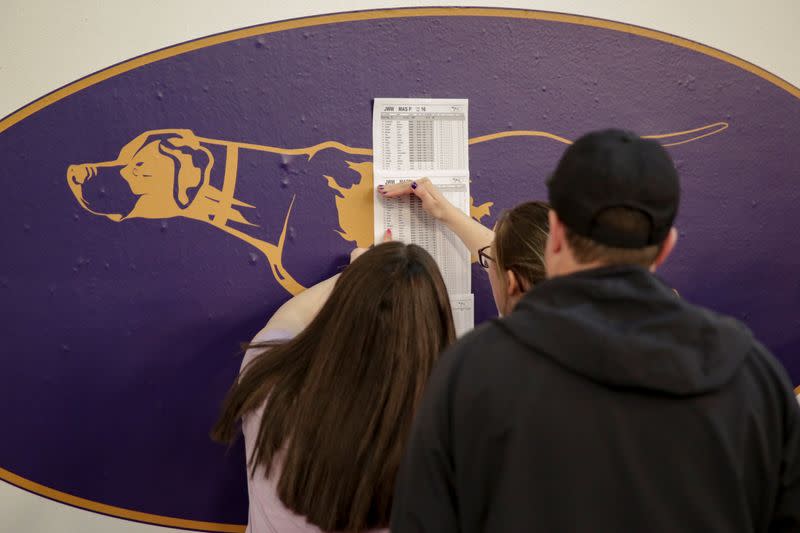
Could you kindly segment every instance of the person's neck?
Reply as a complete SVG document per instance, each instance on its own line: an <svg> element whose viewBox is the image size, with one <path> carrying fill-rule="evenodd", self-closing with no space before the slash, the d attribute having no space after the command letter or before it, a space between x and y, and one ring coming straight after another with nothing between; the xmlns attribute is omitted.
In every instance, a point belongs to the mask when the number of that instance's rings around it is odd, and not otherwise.
<svg viewBox="0 0 800 533"><path fill-rule="evenodd" d="M573 260L565 262L551 277L555 277L564 276L584 271L590 270L607 266L607 264L601 261L596 261L585 263L579 263Z"/></svg>

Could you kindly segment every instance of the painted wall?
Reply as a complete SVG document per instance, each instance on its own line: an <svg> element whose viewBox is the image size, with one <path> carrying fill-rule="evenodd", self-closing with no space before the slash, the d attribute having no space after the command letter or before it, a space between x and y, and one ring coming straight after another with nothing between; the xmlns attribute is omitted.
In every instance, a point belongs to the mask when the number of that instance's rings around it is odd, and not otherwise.
<svg viewBox="0 0 800 533"><path fill-rule="evenodd" d="M525 198L544 197L543 180L567 142L589 129L614 124L658 137L670 148L684 179L680 249L663 274L684 296L740 317L782 360L800 385L800 254L786 245L787 229L800 222L800 158L793 147L800 130L799 91L788 83L733 57L665 34L574 17L515 11L416 12L337 17L257 28L202 41L100 73L9 116L0 125L1 182L10 199L0 218L6 253L0 261L0 286L5 304L0 319L11 347L0 361L1 416L13 429L0 445L0 531L164 531L139 522L217 531L239 531L246 516L242 449L227 452L205 438L221 398L237 369L236 344L249 338L288 295L334 272L355 242L370 234L359 221L371 203L370 98L377 96L469 97L474 203L493 202L481 221L490 224L501 210ZM243 2L234 9L209 2L110 8L82 1L66 10L36 2L3 3L2 107L7 114L48 92L99 69L158 48L221 31L296 16L376 6L314 2L298 6ZM633 2L543 2L536 7L635 23L719 47L797 84L800 80L791 23L799 16L797 3L774 1L755 11L743 4L722 14L708 2L681 2L644 8ZM477 321L493 313L486 280L475 270Z"/></svg>

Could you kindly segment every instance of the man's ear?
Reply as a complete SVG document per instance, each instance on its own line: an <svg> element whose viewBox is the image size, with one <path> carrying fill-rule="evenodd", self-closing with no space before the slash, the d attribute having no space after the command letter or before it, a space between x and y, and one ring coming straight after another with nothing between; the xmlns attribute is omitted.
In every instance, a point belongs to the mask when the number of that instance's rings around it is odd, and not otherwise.
<svg viewBox="0 0 800 533"><path fill-rule="evenodd" d="M657 268L661 266L672 252L678 240L678 234L676 229L672 226L667 236L661 245L658 254L650 267L650 272L655 272Z"/></svg>

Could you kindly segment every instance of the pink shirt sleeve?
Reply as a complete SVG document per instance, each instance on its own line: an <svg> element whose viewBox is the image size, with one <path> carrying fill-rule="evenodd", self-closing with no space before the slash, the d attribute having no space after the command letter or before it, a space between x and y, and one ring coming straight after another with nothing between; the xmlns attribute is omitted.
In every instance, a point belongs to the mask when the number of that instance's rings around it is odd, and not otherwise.
<svg viewBox="0 0 800 533"><path fill-rule="evenodd" d="M263 329L254 337L251 343L266 342L274 341L279 342L283 342L293 339L293 333L280 329ZM259 348L257 349L250 349L246 351L240 369L240 371L251 361L258 355L263 352L263 348Z"/></svg>

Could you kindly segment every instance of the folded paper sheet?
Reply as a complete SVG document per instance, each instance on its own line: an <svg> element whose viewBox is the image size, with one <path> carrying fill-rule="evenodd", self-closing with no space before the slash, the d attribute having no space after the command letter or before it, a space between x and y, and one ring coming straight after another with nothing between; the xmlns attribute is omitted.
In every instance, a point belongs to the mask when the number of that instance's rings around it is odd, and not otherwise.
<svg viewBox="0 0 800 533"><path fill-rule="evenodd" d="M375 186L399 183L427 177L435 184L446 198L459 209L468 215L470 201L468 155L468 101L463 99L381 99L375 99L373 114L373 158ZM393 199L385 199L376 193L374 216L375 243L382 242L386 229L390 227L394 239L423 247L431 254L439 266L449 293L457 332L459 336L474 327L474 299L471 293L471 261L468 249L452 231L424 211L418 198L412 195Z"/></svg>

